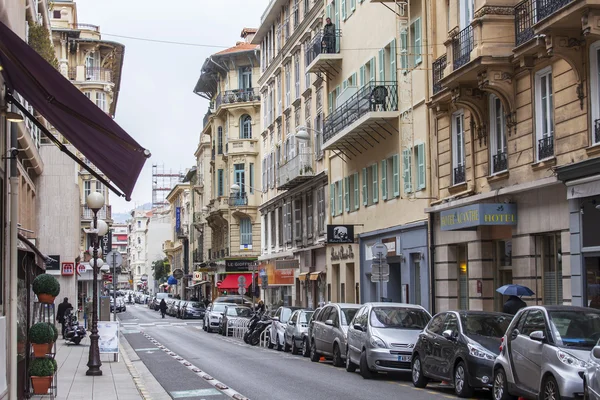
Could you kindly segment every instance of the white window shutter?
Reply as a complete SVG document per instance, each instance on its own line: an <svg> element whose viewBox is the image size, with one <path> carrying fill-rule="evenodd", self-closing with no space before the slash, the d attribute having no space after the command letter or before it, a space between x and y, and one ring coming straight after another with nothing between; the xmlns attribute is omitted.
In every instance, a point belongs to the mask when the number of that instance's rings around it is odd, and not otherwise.
<svg viewBox="0 0 600 400"><path fill-rule="evenodd" d="M363 178L362 181L362 187L363 203L366 207L368 204L368 188L367 184L368 180L367 168L363 168L362 171Z"/></svg>
<svg viewBox="0 0 600 400"><path fill-rule="evenodd" d="M378 179L378 164L373 164L372 167L373 188L373 203L377 203L378 201L379 188Z"/></svg>
<svg viewBox="0 0 600 400"><path fill-rule="evenodd" d="M394 197L398 197L400 195L400 191L399 162L399 156L400 155L396 154L393 157L393 183Z"/></svg>
<svg viewBox="0 0 600 400"><path fill-rule="evenodd" d="M382 198L383 200L387 200L387 160L385 159L381 161L381 180Z"/></svg>

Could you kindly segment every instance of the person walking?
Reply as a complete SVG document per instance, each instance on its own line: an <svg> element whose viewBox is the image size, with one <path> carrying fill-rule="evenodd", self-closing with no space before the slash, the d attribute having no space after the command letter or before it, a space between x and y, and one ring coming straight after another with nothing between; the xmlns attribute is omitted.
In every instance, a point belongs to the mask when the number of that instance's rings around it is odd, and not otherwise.
<svg viewBox="0 0 600 400"><path fill-rule="evenodd" d="M92 325L87 321L91 321L93 314L93 303L90 298L86 298L85 308L84 319L84 325L86 330L88 329L88 325Z"/></svg>
<svg viewBox="0 0 600 400"><path fill-rule="evenodd" d="M165 317L165 316L167 309L167 305L164 299L164 298L160 301L159 307L163 320Z"/></svg>
<svg viewBox="0 0 600 400"><path fill-rule="evenodd" d="M68 297L64 297L62 304L61 302L57 308L57 311L56 320L61 324L62 330L61 329L63 340L66 328L65 312L70 308L74 308L73 307L69 302Z"/></svg>
<svg viewBox="0 0 600 400"><path fill-rule="evenodd" d="M519 297L515 295L511 295L505 303L503 307L503 312L507 314L515 315L519 310L527 306L527 304Z"/></svg>

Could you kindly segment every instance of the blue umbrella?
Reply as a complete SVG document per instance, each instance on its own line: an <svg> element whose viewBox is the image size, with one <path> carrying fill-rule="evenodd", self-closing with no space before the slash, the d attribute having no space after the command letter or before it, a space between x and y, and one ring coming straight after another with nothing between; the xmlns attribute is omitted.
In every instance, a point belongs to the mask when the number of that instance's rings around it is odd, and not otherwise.
<svg viewBox="0 0 600 400"><path fill-rule="evenodd" d="M173 285L177 284L177 279L175 278L171 275L168 279L167 282L169 285Z"/></svg>
<svg viewBox="0 0 600 400"><path fill-rule="evenodd" d="M530 288L520 285L514 284L507 284L495 290L503 295L509 296L511 295L518 296L530 296L535 294Z"/></svg>

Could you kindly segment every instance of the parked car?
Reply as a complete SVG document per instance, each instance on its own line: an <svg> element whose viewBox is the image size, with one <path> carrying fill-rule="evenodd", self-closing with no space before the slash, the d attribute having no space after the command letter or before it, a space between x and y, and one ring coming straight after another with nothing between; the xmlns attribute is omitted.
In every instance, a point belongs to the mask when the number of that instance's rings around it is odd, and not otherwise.
<svg viewBox="0 0 600 400"><path fill-rule="evenodd" d="M175 316L178 318L182 318L182 314L183 308L187 303L189 301L183 300L182 300L176 303L176 305Z"/></svg>
<svg viewBox="0 0 600 400"><path fill-rule="evenodd" d="M175 316L176 307L176 303L180 300L172 299L167 299L166 301L167 305L167 309L166 314L170 316Z"/></svg>
<svg viewBox="0 0 600 400"><path fill-rule="evenodd" d="M211 303L206 310L203 322L203 329L209 333L213 331L214 328L218 330L221 318L226 307L229 303Z"/></svg>
<svg viewBox="0 0 600 400"><path fill-rule="evenodd" d="M283 306L278 308L275 314L272 319L273 321L270 328L270 339L268 345L269 349L275 347L279 351L283 350L284 338L284 332L288 321L292 314L296 310L300 308L296 307L291 307Z"/></svg>
<svg viewBox="0 0 600 400"><path fill-rule="evenodd" d="M245 320L249 320L252 314L251 308L235 304L227 304L223 312L219 325L218 333L223 335L228 336L233 334L233 327L228 326L229 322L233 323L233 321Z"/></svg>
<svg viewBox="0 0 600 400"><path fill-rule="evenodd" d="M344 365L345 358L346 340L348 325L362 305L341 303L333 303L325 306L318 316L314 323L312 330L310 359L314 362L319 361L321 355L332 359L334 366L340 367Z"/></svg>
<svg viewBox="0 0 600 400"><path fill-rule="evenodd" d="M307 333L305 337L303 345L302 354L305 358L310 356L310 352L312 341L312 331L314 324L315 319L316 319L323 308L319 306L313 313L310 317L308 324Z"/></svg>
<svg viewBox="0 0 600 400"><path fill-rule="evenodd" d="M181 314L183 319L203 319L205 314L206 309L204 305L199 302L189 301L184 304Z"/></svg>
<svg viewBox="0 0 600 400"><path fill-rule="evenodd" d="M213 302L216 303L233 303L243 305L250 307L252 307L252 299L245 296L239 295L229 295L225 296L221 296L216 298Z"/></svg>
<svg viewBox="0 0 600 400"><path fill-rule="evenodd" d="M370 379L379 371L409 371L411 367L412 350L420 333L430 320L431 316L422 306L398 303L367 303L360 308L349 325L347 333L347 345L344 349L346 357L346 370L353 373L358 367L363 378Z"/></svg>
<svg viewBox="0 0 600 400"><path fill-rule="evenodd" d="M493 391L495 400L513 400L513 396L534 397L544 400L582 398L584 391L584 374L588 366L589 354L600 338L600 310L571 306L531 306L520 310L514 318L502 339L501 351L494 363Z"/></svg>
<svg viewBox="0 0 600 400"><path fill-rule="evenodd" d="M492 388L493 364L498 354L502 336L504 335L512 319L512 315L495 312L471 311L450 311L440 313L435 316L420 335L413 352L412 367L412 381L415 386L421 388L425 387L430 379L450 382L454 387L456 394L460 397L471 397L475 389Z"/></svg>
<svg viewBox="0 0 600 400"><path fill-rule="evenodd" d="M126 311L126 306L123 298L121 297L117 297L116 300L116 312L122 312ZM115 306L115 301L114 297L110 297L110 313L114 312Z"/></svg>
<svg viewBox="0 0 600 400"><path fill-rule="evenodd" d="M291 350L292 354L297 354L302 351L305 341L308 329L308 323L314 311L301 309L293 312L288 322L284 331L284 351L286 352Z"/></svg>

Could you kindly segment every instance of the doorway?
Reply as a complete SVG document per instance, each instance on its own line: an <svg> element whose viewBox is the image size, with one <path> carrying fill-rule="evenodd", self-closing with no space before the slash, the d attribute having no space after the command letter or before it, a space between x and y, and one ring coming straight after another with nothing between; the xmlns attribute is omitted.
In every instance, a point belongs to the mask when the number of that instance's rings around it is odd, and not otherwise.
<svg viewBox="0 0 600 400"><path fill-rule="evenodd" d="M512 256L512 240L500 240L495 243L496 257L495 256L496 266L495 270L496 270L494 294L494 308L498 311L502 311L504 303L508 298L495 291L498 288L505 285L513 283Z"/></svg>
<svg viewBox="0 0 600 400"><path fill-rule="evenodd" d="M421 254L419 253L413 253L410 255L411 259L412 269L414 273L412 292L412 304L422 305L421 290L421 264L420 266Z"/></svg>

